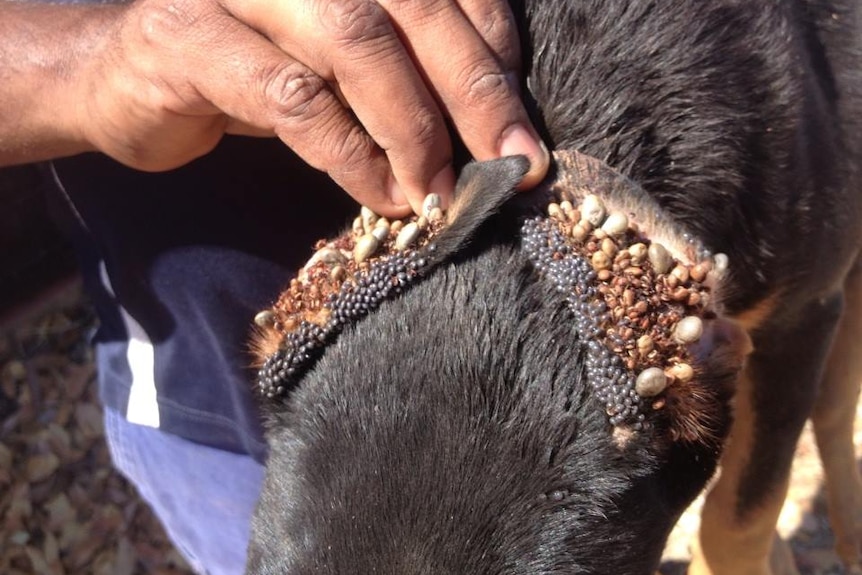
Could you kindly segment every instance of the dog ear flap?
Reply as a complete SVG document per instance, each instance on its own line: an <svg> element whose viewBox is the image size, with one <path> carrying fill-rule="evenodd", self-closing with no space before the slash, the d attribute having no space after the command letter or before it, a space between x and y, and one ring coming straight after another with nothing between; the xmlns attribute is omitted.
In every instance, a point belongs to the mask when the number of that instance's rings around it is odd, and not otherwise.
<svg viewBox="0 0 862 575"><path fill-rule="evenodd" d="M436 261L444 261L467 243L482 223L499 210L506 201L515 195L517 187L529 169L529 160L524 156L512 156L494 160L467 164L462 171L456 186L454 202L447 211L447 226L435 240L436 248L433 256Z"/></svg>
<svg viewBox="0 0 862 575"><path fill-rule="evenodd" d="M688 349L694 358L695 378L688 385L676 388L676 392L667 395L669 426L672 437L677 440L717 447L721 444L729 431L730 417L730 403L736 391L738 379L753 348L750 336L736 320L719 316L705 321L703 335L697 343L689 345Z"/></svg>

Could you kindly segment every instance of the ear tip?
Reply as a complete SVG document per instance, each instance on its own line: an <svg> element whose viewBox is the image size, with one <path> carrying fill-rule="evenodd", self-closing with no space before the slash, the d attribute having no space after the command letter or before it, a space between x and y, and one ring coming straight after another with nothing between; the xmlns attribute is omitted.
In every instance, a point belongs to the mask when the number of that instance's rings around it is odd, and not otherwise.
<svg viewBox="0 0 862 575"><path fill-rule="evenodd" d="M506 156L499 159L498 161L502 163L514 171L518 171L523 177L530 170L530 159L525 155L515 155L513 156Z"/></svg>
<svg viewBox="0 0 862 575"><path fill-rule="evenodd" d="M530 170L530 162L527 156L520 155L508 156L486 161L474 161L464 166L459 178L459 185L464 186L470 183L480 182L497 187L514 189L520 183Z"/></svg>
<svg viewBox="0 0 862 575"><path fill-rule="evenodd" d="M491 171L498 172L502 170L509 171L515 174L525 175L529 170L530 166L530 162L528 157L524 155L512 155L484 161L475 160L468 163L464 166L461 172L462 177L471 175L476 172L487 171Z"/></svg>

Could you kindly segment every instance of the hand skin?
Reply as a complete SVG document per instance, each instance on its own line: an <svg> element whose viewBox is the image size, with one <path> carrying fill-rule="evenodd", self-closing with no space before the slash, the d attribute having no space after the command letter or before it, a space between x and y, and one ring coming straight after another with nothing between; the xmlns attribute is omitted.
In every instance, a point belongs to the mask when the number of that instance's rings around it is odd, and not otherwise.
<svg viewBox="0 0 862 575"><path fill-rule="evenodd" d="M97 149L134 168L158 172L179 166L211 151L225 133L278 137L309 164L326 172L358 201L385 215L398 216L419 208L426 193L437 192L447 201L453 188L452 150L444 118L449 118L473 156L480 160L515 154L528 154L532 167L521 187L528 188L542 179L548 167L549 155L537 136L518 97L516 82L519 58L515 28L505 0L141 0L126 5L54 5L0 1L0 165L42 160Z"/></svg>

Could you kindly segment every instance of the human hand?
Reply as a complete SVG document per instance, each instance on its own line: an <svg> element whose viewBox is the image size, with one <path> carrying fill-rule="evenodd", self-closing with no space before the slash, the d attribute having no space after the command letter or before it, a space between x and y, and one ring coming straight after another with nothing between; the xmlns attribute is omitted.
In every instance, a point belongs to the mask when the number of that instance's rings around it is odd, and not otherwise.
<svg viewBox="0 0 862 575"><path fill-rule="evenodd" d="M444 117L449 117L473 156L481 160L514 154L528 154L532 167L523 185L527 187L542 179L549 163L547 151L541 147L517 94L518 53L516 31L505 0L280 0L140 0L128 6L101 53L85 70L82 125L86 140L123 163L148 171L174 168L210 151L225 133L278 137L311 165L326 172L360 202L385 215L404 215L408 203L416 211L429 191L448 197L453 189L452 152Z"/></svg>

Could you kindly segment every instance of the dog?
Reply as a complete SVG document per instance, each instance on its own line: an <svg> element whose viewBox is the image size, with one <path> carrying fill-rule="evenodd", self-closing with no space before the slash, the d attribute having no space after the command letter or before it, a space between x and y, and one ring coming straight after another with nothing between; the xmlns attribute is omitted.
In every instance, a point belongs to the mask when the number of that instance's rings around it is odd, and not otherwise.
<svg viewBox="0 0 862 575"><path fill-rule="evenodd" d="M272 309L259 315L260 388L267 396L269 455L263 492L253 521L247 573L418 574L654 573L672 524L720 467L720 475L706 498L700 535L689 570L692 575L785 575L797 573L786 546L774 535L796 442L806 419L812 419L824 466L837 551L850 570L862 570L862 489L852 445L852 427L862 371L862 279L859 163L862 111L858 16L851 1L712 0L699 2L528 0L512 3L524 46L527 100L556 160L548 180L532 192L514 193L527 167L524 157L469 164L461 173L454 203L445 214L431 198L421 217L395 224L365 210L342 237L319 243L313 256Z"/></svg>

